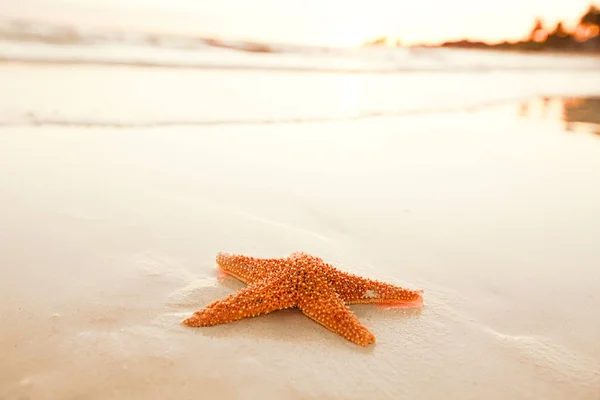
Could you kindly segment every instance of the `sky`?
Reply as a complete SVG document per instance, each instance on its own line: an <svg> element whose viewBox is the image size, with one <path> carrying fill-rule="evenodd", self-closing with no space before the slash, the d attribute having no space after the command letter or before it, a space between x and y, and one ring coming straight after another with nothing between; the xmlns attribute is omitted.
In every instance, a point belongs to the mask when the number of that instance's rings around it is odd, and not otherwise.
<svg viewBox="0 0 600 400"><path fill-rule="evenodd" d="M532 28L534 19L539 16L551 26L561 19L572 25L590 5L590 0L504 0L500 2L485 0L270 0L0 0L0 16L40 19L45 21L74 24L82 26L103 27L175 33L189 33L227 38L305 44L336 45L356 45L373 38L384 35L400 38L406 44L429 43L466 38L489 41L520 39Z"/></svg>

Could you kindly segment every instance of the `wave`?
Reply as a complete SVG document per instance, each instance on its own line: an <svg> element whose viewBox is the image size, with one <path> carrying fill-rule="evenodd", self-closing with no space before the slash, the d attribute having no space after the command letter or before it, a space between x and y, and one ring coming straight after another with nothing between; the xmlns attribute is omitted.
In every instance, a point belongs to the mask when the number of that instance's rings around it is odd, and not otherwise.
<svg viewBox="0 0 600 400"><path fill-rule="evenodd" d="M496 106L529 100L531 96L516 97L474 102L470 104L424 108L406 109L391 111L376 111L364 112L354 115L283 118L253 119L231 119L213 120L207 119L134 121L88 120L49 118L36 116L35 114L29 113L17 119L0 121L0 127L50 126L92 128L111 128L122 129L200 126L247 125L311 124L350 121L377 118L388 118L427 114L438 114L460 112L470 112Z"/></svg>
<svg viewBox="0 0 600 400"><path fill-rule="evenodd" d="M0 62L21 62L41 64L78 64L82 65L205 69L348 73L407 73L419 71L442 72L539 71L600 70L600 57L549 54L527 54L480 50L467 50L443 48L396 48L374 47L350 48L331 48L217 39L211 38L124 32L96 32L64 27L49 26L18 21L0 21Z"/></svg>
<svg viewBox="0 0 600 400"><path fill-rule="evenodd" d="M322 73L373 74L386 74L416 72L456 73L490 72L499 71L537 72L566 71L578 70L583 71L598 71L600 65L562 65L512 66L476 65L468 66L411 66L390 68L341 67L288 65L264 65L216 63L172 62L156 60L130 60L108 59L64 58L4 56L0 54L0 62L9 63L7 62L42 64L73 65L109 66L122 66L148 68L191 69L216 70L235 70L283 72Z"/></svg>

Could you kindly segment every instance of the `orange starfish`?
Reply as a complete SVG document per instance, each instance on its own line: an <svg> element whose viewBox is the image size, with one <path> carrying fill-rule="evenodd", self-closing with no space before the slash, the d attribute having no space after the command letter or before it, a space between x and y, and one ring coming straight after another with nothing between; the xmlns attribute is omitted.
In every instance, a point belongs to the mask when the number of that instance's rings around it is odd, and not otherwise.
<svg viewBox="0 0 600 400"><path fill-rule="evenodd" d="M216 258L218 266L226 272L249 285L235 294L211 304L184 320L183 324L192 327L201 327L227 323L247 317L252 317L282 309L297 307L306 315L333 332L360 346L366 346L375 342L375 337L348 308L346 304L369 303L390 303L407 305L421 305L423 290L411 290L378 281L363 278L337 270L320 258L303 253L294 253L287 258L273 259L260 259L239 255L219 253Z"/></svg>

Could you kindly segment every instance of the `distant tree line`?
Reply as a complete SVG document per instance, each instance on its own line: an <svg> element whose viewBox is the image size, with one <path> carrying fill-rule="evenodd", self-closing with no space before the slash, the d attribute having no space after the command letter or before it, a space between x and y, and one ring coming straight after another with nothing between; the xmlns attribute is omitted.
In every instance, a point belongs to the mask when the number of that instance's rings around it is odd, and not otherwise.
<svg viewBox="0 0 600 400"><path fill-rule="evenodd" d="M505 42L494 44L489 44L482 42L476 42L465 40L443 43L442 46L447 47L476 48L490 48L535 51L553 50L585 52L600 52L600 9L594 5L591 5L588 10L580 19L577 25L573 31L568 31L564 26L563 22L558 22L554 28L550 30L546 29L543 21L539 18L535 20L534 25L528 37L524 40L513 42Z"/></svg>

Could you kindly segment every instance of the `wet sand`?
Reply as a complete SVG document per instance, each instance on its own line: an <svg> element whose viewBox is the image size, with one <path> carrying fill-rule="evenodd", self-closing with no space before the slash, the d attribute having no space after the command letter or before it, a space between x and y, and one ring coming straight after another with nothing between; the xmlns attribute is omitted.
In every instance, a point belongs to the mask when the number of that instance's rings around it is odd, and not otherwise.
<svg viewBox="0 0 600 400"><path fill-rule="evenodd" d="M363 398L550 399L598 399L600 395L600 269L600 185L600 137L589 132L567 131L560 120L518 117L519 103L471 111L338 122L241 126L114 128L67 126L13 126L0 129L0 350L2 354L0 389L1 399L151 399L226 398L359 399ZM377 344L363 349L324 329L294 309L211 328L189 329L179 323L194 311L243 287L243 283L217 274L215 255L221 251L265 257L285 256L294 251L310 252L346 271L400 285L425 289L424 304L420 310L360 305L350 307L377 338ZM542 104L537 99L526 113Z"/></svg>

